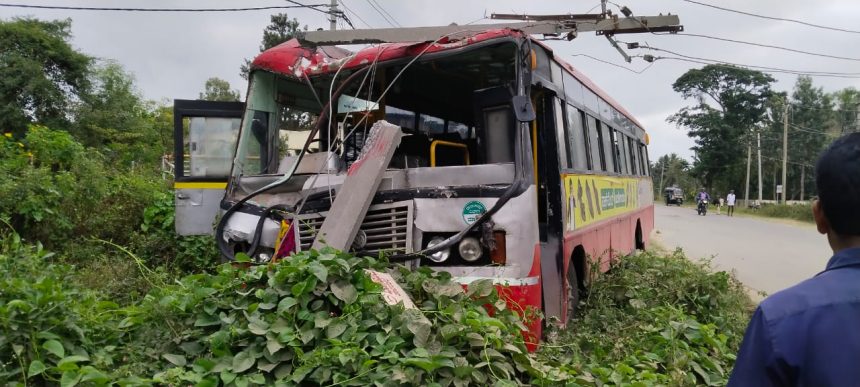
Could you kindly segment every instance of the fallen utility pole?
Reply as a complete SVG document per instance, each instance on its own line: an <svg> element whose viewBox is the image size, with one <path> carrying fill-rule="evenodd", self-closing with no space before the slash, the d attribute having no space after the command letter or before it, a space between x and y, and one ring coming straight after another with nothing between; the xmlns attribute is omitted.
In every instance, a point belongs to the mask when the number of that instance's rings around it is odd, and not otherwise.
<svg viewBox="0 0 860 387"><path fill-rule="evenodd" d="M400 143L402 132L400 127L384 121L378 121L374 125L358 159L350 166L345 180L338 191L329 211L313 243L312 248L319 249L325 246L330 246L347 252L355 239L363 220L382 179L383 175L393 156L394 151Z"/></svg>
<svg viewBox="0 0 860 387"><path fill-rule="evenodd" d="M649 32L678 32L683 30L677 15L642 16L638 17L599 16L604 18L597 20L584 20L578 15L571 15L576 17L554 19L550 17L546 20L528 22L468 25L461 26L457 25L426 27L401 28L361 29L342 31L308 31L299 35L299 40L314 45L360 44L435 41L443 37L454 39L490 30L505 29L518 30L530 35L543 35L547 37L565 36L569 39L575 38L577 33L594 31L598 35L608 35Z"/></svg>

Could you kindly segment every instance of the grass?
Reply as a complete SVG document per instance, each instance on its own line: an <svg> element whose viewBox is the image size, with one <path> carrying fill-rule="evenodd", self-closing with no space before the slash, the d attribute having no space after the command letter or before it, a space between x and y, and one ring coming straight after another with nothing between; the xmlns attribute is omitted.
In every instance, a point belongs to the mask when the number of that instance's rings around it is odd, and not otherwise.
<svg viewBox="0 0 860 387"><path fill-rule="evenodd" d="M765 204L760 209L754 210L749 208L737 207L735 212L742 214L764 217L778 218L795 220L810 223L814 223L812 212L811 204L789 204L785 205L781 204Z"/></svg>
<svg viewBox="0 0 860 387"><path fill-rule="evenodd" d="M571 328L560 333L556 343L547 343L538 355L552 360L577 377L576 383L584 385L600 384L683 385L724 385L729 375L753 305L741 284L727 272L713 272L707 263L692 263L678 250L672 253L649 252L624 258L619 265L593 283L588 296L582 303Z"/></svg>

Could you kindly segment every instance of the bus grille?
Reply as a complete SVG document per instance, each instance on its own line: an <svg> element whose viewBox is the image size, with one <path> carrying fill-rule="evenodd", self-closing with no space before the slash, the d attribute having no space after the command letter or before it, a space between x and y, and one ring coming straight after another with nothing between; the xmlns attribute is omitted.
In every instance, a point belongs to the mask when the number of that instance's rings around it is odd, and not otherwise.
<svg viewBox="0 0 860 387"><path fill-rule="evenodd" d="M382 252L386 254L412 252L412 232L413 210L411 201L398 202L374 205L370 206L360 227L359 239L362 233L366 238L366 242L363 247L357 250L353 247L349 251L375 256ZM328 213L327 211L318 213L300 215L298 231L301 251L309 250Z"/></svg>

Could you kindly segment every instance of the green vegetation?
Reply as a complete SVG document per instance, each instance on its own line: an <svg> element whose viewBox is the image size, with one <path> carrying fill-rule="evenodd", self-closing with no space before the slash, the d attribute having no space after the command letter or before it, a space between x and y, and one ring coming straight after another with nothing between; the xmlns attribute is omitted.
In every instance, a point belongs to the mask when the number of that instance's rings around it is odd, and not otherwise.
<svg viewBox="0 0 860 387"><path fill-rule="evenodd" d="M299 254L273 265L252 267L223 265L213 274L193 274L169 284L141 265L142 276L153 286L148 296L124 308L101 294L63 280L77 269L36 245L24 244L16 234L4 231L0 243L0 270L7 274L0 282L0 379L35 384L172 384L219 385L280 384L401 385L469 385L515 381L527 383L548 383L565 377L527 352L520 330L526 329L516 314L506 308L490 281L474 282L467 293L445 273L436 273L426 268L414 272L401 268L391 271L420 309L404 309L402 305L390 306L382 300L381 286L371 281L365 269L385 271L386 263L370 258L361 258L326 250ZM492 317L485 305L493 305Z"/></svg>
<svg viewBox="0 0 860 387"><path fill-rule="evenodd" d="M679 250L666 256L649 252L624 258L611 272L596 279L583 303L570 331L561 333L556 342L545 345L539 354L575 377L577 382L584 385L725 385L752 309L750 300L740 283L725 272L712 272L707 264L691 263Z"/></svg>
<svg viewBox="0 0 860 387"><path fill-rule="evenodd" d="M272 265L252 267L224 264L212 274L192 274L172 282L137 261L140 276L151 285L149 295L123 306L99 292L65 279L79 268L5 230L0 238L0 270L7 274L0 282L0 379L38 384L199 385L203 386L264 384L415 385L555 385L561 382L583 385L636 383L640 385L716 385L726 382L748 316L750 304L738 283L725 273L709 273L706 268L688 261L679 252L667 257L649 253L625 258L611 273L597 277L573 327L536 354L528 354L520 332L525 328L519 317L504 305L490 281L474 282L466 293L447 273L387 267L386 262L327 250L302 253ZM365 269L391 272L419 309L388 305L381 299L381 286L371 281Z"/></svg>
<svg viewBox="0 0 860 387"><path fill-rule="evenodd" d="M811 204L767 204L756 210L740 207L736 209L737 212L750 215L768 217L790 219L811 223L814 222Z"/></svg>

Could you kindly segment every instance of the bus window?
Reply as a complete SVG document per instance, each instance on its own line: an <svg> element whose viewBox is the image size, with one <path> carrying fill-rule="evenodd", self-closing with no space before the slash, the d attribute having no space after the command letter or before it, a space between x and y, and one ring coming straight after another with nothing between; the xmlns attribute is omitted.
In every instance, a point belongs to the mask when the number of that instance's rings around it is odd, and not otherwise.
<svg viewBox="0 0 860 387"><path fill-rule="evenodd" d="M645 147L644 144L639 143L638 145L639 157L640 161L641 173L644 176L648 176L648 167L649 167L645 151L644 152Z"/></svg>
<svg viewBox="0 0 860 387"><path fill-rule="evenodd" d="M447 126L446 133L455 133L459 135L460 139L465 140L471 138L471 131L469 126L458 122L448 121Z"/></svg>
<svg viewBox="0 0 860 387"><path fill-rule="evenodd" d="M422 133L429 136L445 133L445 122L443 119L424 114L419 114L419 126L418 130Z"/></svg>
<svg viewBox="0 0 860 387"><path fill-rule="evenodd" d="M611 127L605 126L600 120L596 121L603 148L602 148L605 159L605 171L614 172L619 172L616 168L617 164L616 158L613 149L613 130Z"/></svg>
<svg viewBox="0 0 860 387"><path fill-rule="evenodd" d="M638 155L637 148L634 144L633 139L628 137L627 141L629 152L629 157L631 168L631 175L639 175L639 159Z"/></svg>
<svg viewBox="0 0 860 387"><path fill-rule="evenodd" d="M588 128L588 134L591 160L592 164L592 170L606 171L606 165L602 142L602 134L595 118L590 115L586 115L587 119L586 120Z"/></svg>
<svg viewBox="0 0 860 387"><path fill-rule="evenodd" d="M486 163L507 163L513 161L513 124L509 105L487 109L483 111L486 128L485 132L486 142Z"/></svg>
<svg viewBox="0 0 860 387"><path fill-rule="evenodd" d="M565 113L563 108L563 104L560 98L556 97L553 100L555 117L554 118L556 141L558 152L559 167L563 169L571 168L570 153L570 146L567 140L567 132L565 124Z"/></svg>
<svg viewBox="0 0 860 387"><path fill-rule="evenodd" d="M598 107L599 101L598 103L599 98L596 94L587 88L583 87L584 104L586 108L590 109L593 114L598 114L599 105Z"/></svg>
<svg viewBox="0 0 860 387"><path fill-rule="evenodd" d="M635 175L635 167L631 162L633 153L631 152L632 148L630 146L629 141L629 137L618 131L619 139L620 144L621 142L621 154L620 159L624 167L624 175Z"/></svg>
<svg viewBox="0 0 860 387"><path fill-rule="evenodd" d="M415 130L415 123L416 115L413 111L406 110L391 106L385 106L385 119L390 123L401 127L402 128Z"/></svg>
<svg viewBox="0 0 860 387"><path fill-rule="evenodd" d="M250 124L250 132L251 136L248 136L244 161L244 174L264 174L268 173L268 166L270 163L270 152L271 146L268 133L269 123L269 113L262 111L253 111L252 120Z"/></svg>
<svg viewBox="0 0 860 387"><path fill-rule="evenodd" d="M625 173L624 164L624 141L623 143L624 135L620 132L612 128L608 129L612 132L612 154L615 155L615 160L617 164L615 166L615 172L621 173Z"/></svg>
<svg viewBox="0 0 860 387"><path fill-rule="evenodd" d="M572 164L572 168L578 170L591 170L591 165L588 153L588 145L586 139L586 135L585 128L583 124L583 119L582 112L571 105L568 105L567 112L568 119L567 132L567 142L570 150L569 157Z"/></svg>
<svg viewBox="0 0 860 387"><path fill-rule="evenodd" d="M642 155L643 164L644 168L644 175L647 176L651 176L650 171L650 162L648 154L647 148L644 144L640 144L640 151Z"/></svg>
<svg viewBox="0 0 860 387"><path fill-rule="evenodd" d="M229 176L233 153L241 119L225 117L190 117L182 122L188 122L188 132L187 136L189 140L185 145L185 154L190 156L190 165L185 176L195 177L210 176Z"/></svg>

